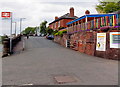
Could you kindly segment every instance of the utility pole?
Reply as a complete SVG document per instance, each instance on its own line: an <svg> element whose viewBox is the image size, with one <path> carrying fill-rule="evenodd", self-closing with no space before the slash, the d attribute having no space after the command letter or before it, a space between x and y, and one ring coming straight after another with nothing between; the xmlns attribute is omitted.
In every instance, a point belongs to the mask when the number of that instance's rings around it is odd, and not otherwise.
<svg viewBox="0 0 120 87"><path fill-rule="evenodd" d="M22 24L22 20L27 18L20 18L20 33L21 35Z"/></svg>

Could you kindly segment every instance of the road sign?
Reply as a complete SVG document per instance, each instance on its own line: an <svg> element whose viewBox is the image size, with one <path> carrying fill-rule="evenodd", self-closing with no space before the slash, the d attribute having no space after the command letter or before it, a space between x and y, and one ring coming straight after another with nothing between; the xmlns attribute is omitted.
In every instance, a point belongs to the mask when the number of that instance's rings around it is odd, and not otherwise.
<svg viewBox="0 0 120 87"><path fill-rule="evenodd" d="M2 12L1 15L2 18L11 18L11 12Z"/></svg>
<svg viewBox="0 0 120 87"><path fill-rule="evenodd" d="M10 53L12 53L12 37L11 39L12 33L12 12L1 12L1 16L3 20L5 19L9 20L7 19L11 19L11 23L10 32Z"/></svg>

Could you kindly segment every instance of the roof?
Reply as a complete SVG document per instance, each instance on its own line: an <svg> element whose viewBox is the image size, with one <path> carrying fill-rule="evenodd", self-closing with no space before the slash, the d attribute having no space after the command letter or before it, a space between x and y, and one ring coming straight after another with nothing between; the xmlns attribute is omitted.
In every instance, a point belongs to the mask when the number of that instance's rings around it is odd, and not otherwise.
<svg viewBox="0 0 120 87"><path fill-rule="evenodd" d="M85 15L78 18L72 21L67 23L67 25L71 24L75 22L83 19L87 17L102 17L114 15L116 14L87 14L89 15Z"/></svg>
<svg viewBox="0 0 120 87"><path fill-rule="evenodd" d="M70 18L70 13L68 13L62 16L50 23L49 24L49 25L53 23L62 19L74 19L79 18L77 16L71 17Z"/></svg>

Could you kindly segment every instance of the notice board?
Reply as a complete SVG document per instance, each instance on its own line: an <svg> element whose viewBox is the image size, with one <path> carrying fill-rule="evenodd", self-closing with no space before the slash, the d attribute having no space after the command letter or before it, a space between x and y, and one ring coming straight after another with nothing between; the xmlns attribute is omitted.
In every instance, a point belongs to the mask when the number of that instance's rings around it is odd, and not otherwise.
<svg viewBox="0 0 120 87"><path fill-rule="evenodd" d="M110 48L120 48L120 32L110 32Z"/></svg>
<svg viewBox="0 0 120 87"><path fill-rule="evenodd" d="M96 50L99 51L106 51L106 33L97 33L97 37Z"/></svg>

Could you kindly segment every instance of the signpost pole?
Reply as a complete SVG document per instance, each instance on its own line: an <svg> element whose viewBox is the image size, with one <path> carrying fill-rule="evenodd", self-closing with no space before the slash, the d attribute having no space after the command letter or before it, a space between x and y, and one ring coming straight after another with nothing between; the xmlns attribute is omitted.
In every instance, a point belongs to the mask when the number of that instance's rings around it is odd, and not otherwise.
<svg viewBox="0 0 120 87"><path fill-rule="evenodd" d="M10 35L10 53L12 53L12 11L11 13L11 22Z"/></svg>
<svg viewBox="0 0 120 87"><path fill-rule="evenodd" d="M2 11L1 16L4 20L4 17L6 19L10 19L10 42L9 40L10 44L9 43L10 48L9 46L10 49L9 50L11 55L12 51L12 12L3 12Z"/></svg>

